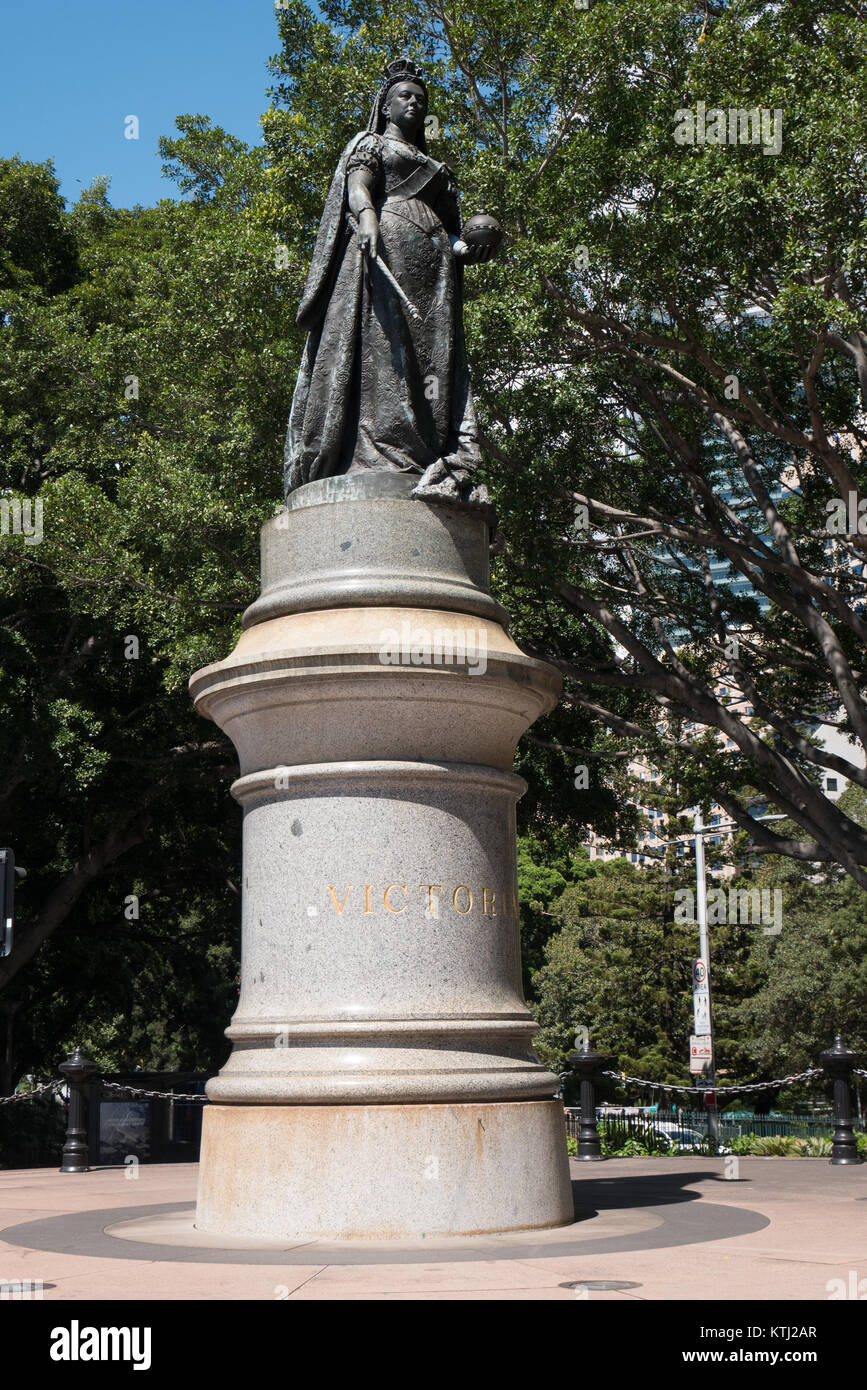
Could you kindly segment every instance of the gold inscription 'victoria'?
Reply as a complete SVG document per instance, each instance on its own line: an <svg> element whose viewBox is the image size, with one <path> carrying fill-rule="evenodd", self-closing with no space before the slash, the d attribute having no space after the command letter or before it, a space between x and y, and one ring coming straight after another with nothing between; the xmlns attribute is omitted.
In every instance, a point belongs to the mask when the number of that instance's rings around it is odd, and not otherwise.
<svg viewBox="0 0 867 1390"><path fill-rule="evenodd" d="M423 895L420 904L426 918L440 917L442 904L448 906L459 916L466 916L474 912L492 918L500 917L518 919L518 899L514 888L507 893L487 887L475 892L467 885L459 884L452 890L441 884L419 884L418 893ZM361 906L360 895L363 891L363 915L377 915L376 903L380 900L380 890L369 883L358 887L346 883L341 890L335 885L326 885L335 913L341 917L349 904L350 909ZM391 915L399 915L405 912L413 901L408 884L397 882L387 884L381 895L384 911Z"/></svg>

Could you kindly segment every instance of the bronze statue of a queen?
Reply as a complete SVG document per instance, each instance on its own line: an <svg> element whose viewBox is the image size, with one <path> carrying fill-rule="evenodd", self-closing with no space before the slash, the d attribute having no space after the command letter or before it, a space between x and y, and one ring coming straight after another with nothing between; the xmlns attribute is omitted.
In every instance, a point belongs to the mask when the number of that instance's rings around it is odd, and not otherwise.
<svg viewBox="0 0 867 1390"><path fill-rule="evenodd" d="M315 479L364 470L397 471L421 475L415 492L485 501L484 489L473 487L472 476L481 459L467 367L462 312L462 264L488 260L495 248L469 245L462 239L457 183L451 168L429 155L426 143L427 86L413 63L406 59L390 64L375 100L366 132L358 132L344 148L328 195L297 320L308 335L294 393L286 441L284 482L286 493Z"/></svg>

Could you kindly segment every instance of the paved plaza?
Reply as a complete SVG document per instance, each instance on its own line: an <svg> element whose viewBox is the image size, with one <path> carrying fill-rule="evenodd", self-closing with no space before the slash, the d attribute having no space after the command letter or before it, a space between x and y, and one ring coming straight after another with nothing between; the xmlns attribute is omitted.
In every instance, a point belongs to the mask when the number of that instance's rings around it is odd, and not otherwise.
<svg viewBox="0 0 867 1390"><path fill-rule="evenodd" d="M832 1168L825 1159L699 1158L615 1159L595 1164L571 1162L577 1221L569 1227L493 1237L457 1237L397 1243L296 1241L213 1243L192 1228L198 1165L142 1165L132 1181L126 1168L101 1167L85 1174L66 1175L47 1169L0 1171L0 1282L23 1281L41 1287L43 1300L575 1300L824 1300L867 1296L867 1166Z"/></svg>

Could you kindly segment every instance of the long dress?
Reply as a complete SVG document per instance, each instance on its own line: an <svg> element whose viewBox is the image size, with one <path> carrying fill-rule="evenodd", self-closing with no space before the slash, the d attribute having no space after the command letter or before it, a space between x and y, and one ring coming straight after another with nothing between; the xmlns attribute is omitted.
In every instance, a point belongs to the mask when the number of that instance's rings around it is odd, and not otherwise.
<svg viewBox="0 0 867 1390"><path fill-rule="evenodd" d="M476 470L480 456L463 332L461 271L448 236L461 234L457 187L452 171L409 142L368 131L355 136L343 152L327 201L298 318L308 335L292 403L285 452L286 492L318 478L369 469L421 473L441 459L452 469ZM358 167L374 173L373 197L380 224L379 254L418 313L414 318L378 264L361 255L346 198L349 174Z"/></svg>

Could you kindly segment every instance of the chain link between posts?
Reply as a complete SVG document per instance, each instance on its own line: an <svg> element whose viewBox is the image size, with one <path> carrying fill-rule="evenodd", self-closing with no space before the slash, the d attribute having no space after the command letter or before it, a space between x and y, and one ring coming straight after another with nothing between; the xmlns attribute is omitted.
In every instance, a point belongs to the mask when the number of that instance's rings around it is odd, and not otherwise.
<svg viewBox="0 0 867 1390"><path fill-rule="evenodd" d="M162 1098L192 1102L207 1103L207 1096L200 1093L186 1093L162 1092L129 1086L117 1083L102 1082L102 1091L120 1091L128 1095L142 1098L155 1099Z"/></svg>
<svg viewBox="0 0 867 1390"><path fill-rule="evenodd" d="M51 1082L38 1085L29 1091L15 1093L5 1097L0 1097L0 1105L10 1104L21 1101L30 1100L41 1094L58 1091L67 1083L55 1080Z"/></svg>
<svg viewBox="0 0 867 1390"><path fill-rule="evenodd" d="M803 1072L767 1082L747 1083L741 1085L712 1087L708 1084L701 1086L689 1086L649 1081L645 1079L630 1076L625 1073L611 1070L602 1071L601 1075L629 1084L656 1091L695 1094L704 1094L711 1090L727 1094L755 1092L785 1087L801 1081L808 1082L825 1075L822 1068L811 1068Z"/></svg>
<svg viewBox="0 0 867 1390"><path fill-rule="evenodd" d="M207 1097L202 1093L187 1094L171 1092L162 1092L127 1086L117 1083L101 1082L100 1092L110 1091L122 1092L126 1095L151 1099L166 1099L193 1102L207 1103ZM29 1100L49 1092L58 1092L66 1087L69 1083L65 1081L52 1081L35 1087L29 1091L16 1093L7 1097L0 1097L0 1105Z"/></svg>

